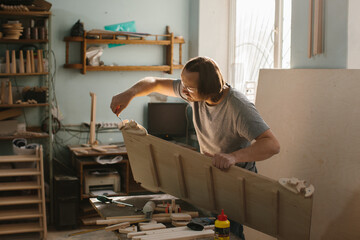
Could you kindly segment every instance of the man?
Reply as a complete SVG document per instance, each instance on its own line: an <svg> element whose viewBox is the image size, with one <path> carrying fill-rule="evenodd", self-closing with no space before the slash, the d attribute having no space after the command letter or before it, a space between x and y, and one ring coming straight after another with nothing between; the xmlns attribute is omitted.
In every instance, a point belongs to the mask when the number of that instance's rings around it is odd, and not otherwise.
<svg viewBox="0 0 360 240"><path fill-rule="evenodd" d="M215 61L207 57L197 57L188 61L183 68L181 75L181 80L166 79L162 78L148 77L141 80L128 90L113 97L110 107L114 113L118 115L129 103L135 97L144 96L152 92L157 92L168 96L181 97L190 104L193 109L193 121L200 147L200 151L205 154L212 157L212 161L213 165L223 170L235 165L257 173L255 162L269 158L280 151L280 147L278 141L268 126L261 117L253 105L243 94L226 84L218 67ZM242 236L242 225L236 234ZM231 228L237 225L231 223Z"/></svg>

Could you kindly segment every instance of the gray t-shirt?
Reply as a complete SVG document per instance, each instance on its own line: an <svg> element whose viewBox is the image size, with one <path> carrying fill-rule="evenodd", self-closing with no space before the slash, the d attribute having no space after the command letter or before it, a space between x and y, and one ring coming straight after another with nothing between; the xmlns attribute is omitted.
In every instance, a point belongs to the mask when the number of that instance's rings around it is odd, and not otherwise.
<svg viewBox="0 0 360 240"><path fill-rule="evenodd" d="M217 153L230 153L240 149L248 147L254 139L270 128L261 117L253 103L249 102L245 95L231 87L230 90L221 103L213 106L208 105L206 102L189 102L193 110L193 121L200 147L200 152ZM177 96L182 98L187 101L181 90L181 80L175 80L173 84L174 91ZM256 171L255 162L248 162L244 163L236 163L237 166L253 171Z"/></svg>

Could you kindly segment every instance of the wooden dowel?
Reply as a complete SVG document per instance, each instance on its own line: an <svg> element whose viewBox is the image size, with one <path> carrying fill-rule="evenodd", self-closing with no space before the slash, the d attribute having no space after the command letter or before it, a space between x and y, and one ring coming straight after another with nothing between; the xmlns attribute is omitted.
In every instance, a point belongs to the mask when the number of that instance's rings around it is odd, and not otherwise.
<svg viewBox="0 0 360 240"><path fill-rule="evenodd" d="M2 80L1 83L1 98L0 96L1 100L1 104L5 104L6 103L5 98L6 84L6 80Z"/></svg>
<svg viewBox="0 0 360 240"><path fill-rule="evenodd" d="M31 61L30 50L27 50L26 53L26 73L32 73L31 66Z"/></svg>
<svg viewBox="0 0 360 240"><path fill-rule="evenodd" d="M38 61L37 67L38 73L42 73L43 72L43 68L42 65L43 67L42 58L42 50L38 49L40 50L37 50L38 59L37 63Z"/></svg>
<svg viewBox="0 0 360 240"><path fill-rule="evenodd" d="M308 58L311 58L312 56L312 30L313 14L313 0L309 0L309 6L308 25Z"/></svg>
<svg viewBox="0 0 360 240"><path fill-rule="evenodd" d="M23 73L25 72L24 69L24 63L23 50L20 50L19 53L19 73Z"/></svg>
<svg viewBox="0 0 360 240"><path fill-rule="evenodd" d="M11 63L11 73L16 73L16 54L15 50L12 50Z"/></svg>
<svg viewBox="0 0 360 240"><path fill-rule="evenodd" d="M6 54L5 52L6 56L6 70L5 71L6 73L10 73L10 61L9 50L6 50Z"/></svg>
<svg viewBox="0 0 360 240"><path fill-rule="evenodd" d="M31 72L33 73L37 72L35 70L35 65L34 54L33 50L30 51L31 63Z"/></svg>
<svg viewBox="0 0 360 240"><path fill-rule="evenodd" d="M10 79L8 82L8 104L13 104L12 88L12 87Z"/></svg>

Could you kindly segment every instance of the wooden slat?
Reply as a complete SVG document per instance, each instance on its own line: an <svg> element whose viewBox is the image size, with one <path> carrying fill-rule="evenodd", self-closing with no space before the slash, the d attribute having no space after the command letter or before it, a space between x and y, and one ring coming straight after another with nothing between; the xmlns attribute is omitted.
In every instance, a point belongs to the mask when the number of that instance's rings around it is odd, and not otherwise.
<svg viewBox="0 0 360 240"><path fill-rule="evenodd" d="M40 73L0 73L1 78L2 77L5 77L10 76L8 77L24 76L35 76L44 75L48 75L48 72L44 72Z"/></svg>
<svg viewBox="0 0 360 240"><path fill-rule="evenodd" d="M27 182L2 182L0 185L0 191L18 190L23 190L36 189L40 189L40 185L35 181L31 182L31 181Z"/></svg>
<svg viewBox="0 0 360 240"><path fill-rule="evenodd" d="M158 66L87 66L87 71L168 71L170 70L170 66L164 65L160 65Z"/></svg>
<svg viewBox="0 0 360 240"><path fill-rule="evenodd" d="M7 156L0 156L0 163L9 162L30 162L39 161L40 159L40 158L34 155L9 155Z"/></svg>
<svg viewBox="0 0 360 240"><path fill-rule="evenodd" d="M180 154L176 154L174 155L176 166L177 172L177 176L179 184L179 188L181 191L182 198L184 199L188 198L188 194L187 190L186 183L184 175L184 170L182 161L181 156Z"/></svg>
<svg viewBox="0 0 360 240"><path fill-rule="evenodd" d="M49 17L51 14L51 12L47 11L31 11L27 12L13 11L0 11L0 16L18 16L16 17L23 16L28 16Z"/></svg>
<svg viewBox="0 0 360 240"><path fill-rule="evenodd" d="M49 104L47 103L39 103L37 104L0 104L0 108L19 108L34 107L38 107L49 106Z"/></svg>
<svg viewBox="0 0 360 240"><path fill-rule="evenodd" d="M34 168L26 168L22 169L8 169L0 170L0 177L18 176L33 176L42 174L40 172L40 171Z"/></svg>
<svg viewBox="0 0 360 240"><path fill-rule="evenodd" d="M39 211L37 205L36 207L30 208L23 208L7 210L0 210L0 220L8 220L19 219L34 218L41 217L42 215Z"/></svg>
<svg viewBox="0 0 360 240"><path fill-rule="evenodd" d="M48 43L48 40L46 39L42 40L28 39L0 39L0 43L24 43L28 44L41 43Z"/></svg>
<svg viewBox="0 0 360 240"><path fill-rule="evenodd" d="M0 206L12 205L27 204L31 204L40 203L41 201L42 200L37 197L39 196L34 196L28 195L30 196L20 196L4 197L0 197Z"/></svg>
<svg viewBox="0 0 360 240"><path fill-rule="evenodd" d="M23 233L30 232L38 232L43 231L43 228L38 224L40 223L21 223L17 224L6 224L0 225L0 235L7 234Z"/></svg>

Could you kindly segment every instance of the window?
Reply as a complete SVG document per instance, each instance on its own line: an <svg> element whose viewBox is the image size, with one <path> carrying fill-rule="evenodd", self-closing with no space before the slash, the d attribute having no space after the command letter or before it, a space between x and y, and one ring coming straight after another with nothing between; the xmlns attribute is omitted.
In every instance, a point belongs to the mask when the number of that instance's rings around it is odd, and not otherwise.
<svg viewBox="0 0 360 240"><path fill-rule="evenodd" d="M245 94L251 102L255 102L256 93L259 69L264 68L290 68L290 52L291 30L291 0L231 0L230 3L230 61L229 74L230 84Z"/></svg>

